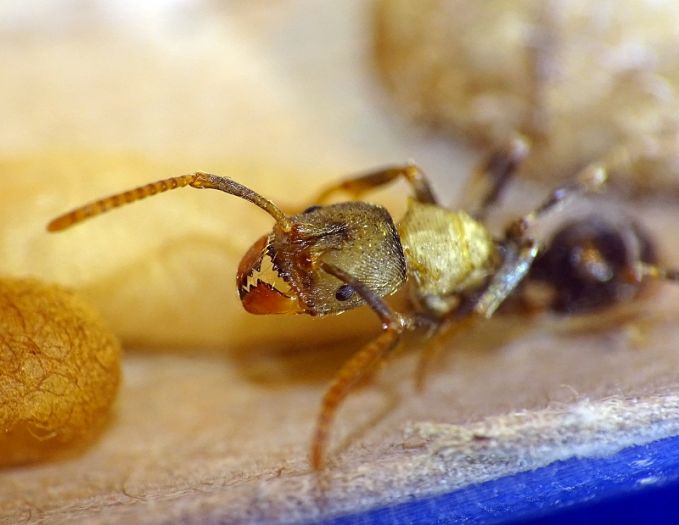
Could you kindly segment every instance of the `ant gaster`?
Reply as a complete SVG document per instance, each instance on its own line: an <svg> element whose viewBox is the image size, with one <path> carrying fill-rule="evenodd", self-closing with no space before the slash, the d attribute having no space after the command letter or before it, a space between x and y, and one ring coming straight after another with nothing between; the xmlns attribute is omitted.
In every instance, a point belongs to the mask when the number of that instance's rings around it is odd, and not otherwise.
<svg viewBox="0 0 679 525"><path fill-rule="evenodd" d="M489 319L526 277L544 280L557 289L553 310L581 303L564 291L576 281L561 278L560 267L571 258L552 254L572 245L557 235L542 256L537 241L528 234L533 223L560 202L578 193L597 191L605 184L609 167L605 162L589 165L576 175L572 183L557 188L533 211L510 222L499 239L492 235L482 221L529 148L523 139L515 139L507 149L491 156L478 173L490 175L491 185L475 212L453 211L439 205L425 175L413 164L386 168L342 181L320 193L313 202L324 203L334 192L343 191L357 199L368 190L403 178L413 191L404 217L396 224L385 208L357 200L308 208L299 214L287 215L271 201L231 179L201 172L169 178L92 202L52 220L47 230L58 231L115 208L162 192L186 186L219 190L246 200L265 210L275 221L272 231L255 242L240 261L235 282L244 308L253 314L298 313L314 316L337 314L366 304L377 314L382 326L381 333L346 362L335 375L323 397L311 445L310 459L313 469L322 469L331 427L338 408L356 384L373 373L398 344L404 332L424 328L430 337L462 319ZM627 258L626 279L640 283L647 276L677 279L676 272L663 271L644 258ZM409 311L402 313L393 310L384 299L407 284L411 301ZM593 247L584 257L582 267L597 279L610 280ZM572 249L583 247L584 241L575 239ZM542 269L551 266L559 268L554 275ZM541 263L533 266L539 255Z"/></svg>

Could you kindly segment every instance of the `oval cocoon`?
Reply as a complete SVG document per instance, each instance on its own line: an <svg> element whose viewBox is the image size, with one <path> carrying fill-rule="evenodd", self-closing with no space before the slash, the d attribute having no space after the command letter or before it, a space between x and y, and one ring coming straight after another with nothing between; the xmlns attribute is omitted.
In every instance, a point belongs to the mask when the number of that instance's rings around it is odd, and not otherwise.
<svg viewBox="0 0 679 525"><path fill-rule="evenodd" d="M72 449L91 440L106 422L119 385L121 348L117 340L95 311L74 293L57 286L27 279L0 279L0 466L40 460Z"/></svg>

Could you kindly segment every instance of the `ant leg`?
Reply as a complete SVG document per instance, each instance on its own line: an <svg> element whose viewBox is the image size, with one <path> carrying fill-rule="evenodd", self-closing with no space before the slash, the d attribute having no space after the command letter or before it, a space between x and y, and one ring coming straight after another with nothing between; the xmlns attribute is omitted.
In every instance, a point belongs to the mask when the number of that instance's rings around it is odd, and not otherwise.
<svg viewBox="0 0 679 525"><path fill-rule="evenodd" d="M422 392L424 390L430 364L441 354L442 348L442 342L440 337L434 337L427 342L426 346L422 349L415 372L415 388L418 392ZM447 328L441 325L441 331L437 330L434 335L438 336L443 332L447 332Z"/></svg>
<svg viewBox="0 0 679 525"><path fill-rule="evenodd" d="M475 208L471 214L478 220L484 220L490 209L497 204L511 179L515 176L518 167L528 154L530 150L529 140L517 133L512 139L507 146L492 153L485 158L475 170L462 193L474 204L471 208Z"/></svg>
<svg viewBox="0 0 679 525"><path fill-rule="evenodd" d="M526 43L525 50L528 62L528 90L527 94L531 103L521 129L529 135L534 142L545 143L550 135L551 117L548 107L548 95L551 85L557 76L559 57L558 51L560 30L558 28L560 11L555 2L544 2L536 4L532 22L534 30L530 39L530 43Z"/></svg>
<svg viewBox="0 0 679 525"><path fill-rule="evenodd" d="M545 214L568 198L580 193L597 191L602 188L607 179L607 171L605 165L601 163L593 163L581 170L573 182L557 188L536 208L527 214L513 221L506 227L505 238L502 243L503 255L503 262L501 267L493 276L486 288L478 299L474 302L473 313L487 319L491 317L496 310L521 282L529 272L539 250L538 242L527 236L528 229Z"/></svg>
<svg viewBox="0 0 679 525"><path fill-rule="evenodd" d="M437 204L437 200L432 190L429 180L419 167L411 163L400 166L391 166L346 179L330 186L317 195L313 202L323 203L334 193L338 191L349 193L353 198L358 199L361 195L370 190L390 183L399 178L404 178L413 191L415 199L423 203Z"/></svg>
<svg viewBox="0 0 679 525"><path fill-rule="evenodd" d="M398 344L405 329L413 329L416 322L395 312L379 297L372 292L361 282L355 279L351 275L337 267L323 262L321 267L328 273L340 279L353 288L368 304L380 318L383 331L378 337L360 350L343 365L328 387L323 397L311 445L310 458L311 465L314 470L321 470L324 465L326 449L332 424L339 407L355 385L377 368Z"/></svg>
<svg viewBox="0 0 679 525"><path fill-rule="evenodd" d="M358 382L373 371L397 345L400 339L403 328L397 321L386 327L378 337L358 352L342 366L328 387L322 400L311 445L310 457L311 465L314 470L321 470L324 466L326 452L331 427L339 406Z"/></svg>
<svg viewBox="0 0 679 525"><path fill-rule="evenodd" d="M579 193L600 191L608 181L608 173L628 169L636 163L646 159L657 159L665 157L677 151L677 140L660 137L654 137L642 141L633 147L625 146L614 148L598 162L591 163L581 170L575 177L575 181L560 187L553 191L545 201L533 211L509 224L505 231L507 239L520 239L524 237L527 230L542 216L564 200Z"/></svg>
<svg viewBox="0 0 679 525"><path fill-rule="evenodd" d="M526 238L518 242L509 242L504 249L504 259L501 267L497 270L479 296L462 305L452 318L445 321L437 332L453 337L463 331L469 330L476 323L482 320L491 318L495 312L527 275L538 253L538 243L532 239ZM440 339L432 341L424 350L419 361L415 379L417 390L423 389L429 364L435 359L440 352Z"/></svg>
<svg viewBox="0 0 679 525"><path fill-rule="evenodd" d="M420 392L424 390L430 364L435 361L442 351L443 341L444 336L446 339L451 338L464 331L471 329L478 317L469 315L465 315L451 320L446 320L440 323L429 335L430 339L425 347L421 352L415 373L415 389Z"/></svg>
<svg viewBox="0 0 679 525"><path fill-rule="evenodd" d="M634 279L640 281L645 278L670 281L679 282L679 268L665 268L658 266L638 261L633 269Z"/></svg>
<svg viewBox="0 0 679 525"><path fill-rule="evenodd" d="M537 241L530 238L525 238L518 242L511 242L506 244L503 264L493 276L487 286L478 298L473 302L472 315L477 315L482 318L489 319L510 294L515 290L528 273L539 251Z"/></svg>
<svg viewBox="0 0 679 525"><path fill-rule="evenodd" d="M543 216L565 200L579 194L600 191L604 186L608 178L607 164L601 163L592 163L579 172L576 176L574 181L559 187L552 191L546 199L537 207L527 214L511 222L505 229L505 239L519 243L524 239L529 228Z"/></svg>
<svg viewBox="0 0 679 525"><path fill-rule="evenodd" d="M490 318L497 309L521 282L528 273L538 253L538 242L526 235L529 228L546 213L565 200L579 193L596 191L602 188L607 179L607 174L604 165L600 163L595 163L586 167L578 174L573 182L557 188L534 210L510 223L505 230L505 238L502 244L503 252L503 264L493 277L481 295L474 303L473 313L485 318Z"/></svg>
<svg viewBox="0 0 679 525"><path fill-rule="evenodd" d="M551 194L549 199L531 214L521 219L531 223L561 201L575 193L597 191L606 183L609 172L628 169L636 163L644 159L656 159L666 157L678 150L676 139L670 138L646 138L634 147L624 146L614 148L599 161L589 164L576 175L576 181L558 188ZM530 145L527 139L518 134L510 142L507 148L491 154L479 167L472 176L471 181L464 193L480 202L479 207L473 214L477 219L483 219L491 207L497 203L508 183L516 172L517 167L529 153ZM514 226L522 230L530 225Z"/></svg>

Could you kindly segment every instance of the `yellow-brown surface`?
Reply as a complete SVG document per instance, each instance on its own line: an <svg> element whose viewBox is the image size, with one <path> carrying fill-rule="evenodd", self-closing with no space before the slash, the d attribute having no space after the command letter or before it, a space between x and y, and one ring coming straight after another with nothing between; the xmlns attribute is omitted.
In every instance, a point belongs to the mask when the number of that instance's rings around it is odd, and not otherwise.
<svg viewBox="0 0 679 525"><path fill-rule="evenodd" d="M612 181L624 190L677 191L679 183L676 161L679 151L679 97L679 72L675 50L679 42L677 23L679 4L673 1L605 0L593 5L586 0L548 1L543 0L478 2L471 0L380 0L376 17L376 55L386 85L394 96L396 108L420 121L491 148L504 143L517 131L531 138L534 148L522 172L545 181L565 180L585 164L598 159L619 145L637 146L656 136L670 137L671 150L661 158L641 162Z"/></svg>
<svg viewBox="0 0 679 525"><path fill-rule="evenodd" d="M119 385L121 352L119 342L93 309L73 292L34 280L0 279L0 465L23 463L49 458L61 452L72 450L93 438L107 421Z"/></svg>

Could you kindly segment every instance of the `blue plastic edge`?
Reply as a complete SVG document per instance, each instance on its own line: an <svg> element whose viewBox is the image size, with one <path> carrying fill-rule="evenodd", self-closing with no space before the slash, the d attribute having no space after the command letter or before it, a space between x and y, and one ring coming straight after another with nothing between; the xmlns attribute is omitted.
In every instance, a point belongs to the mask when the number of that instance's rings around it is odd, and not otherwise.
<svg viewBox="0 0 679 525"><path fill-rule="evenodd" d="M471 486L449 493L315 522L322 525L467 524L505 524L528 523L535 525L605 523L632 523L679 524L679 437L672 437L644 445L627 448L612 456L603 458L571 459L554 463L546 467Z"/></svg>

